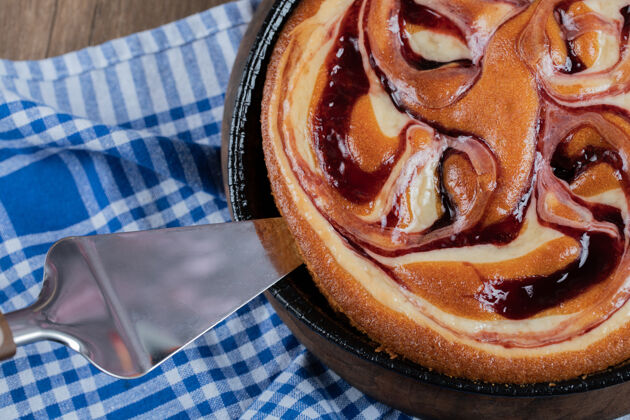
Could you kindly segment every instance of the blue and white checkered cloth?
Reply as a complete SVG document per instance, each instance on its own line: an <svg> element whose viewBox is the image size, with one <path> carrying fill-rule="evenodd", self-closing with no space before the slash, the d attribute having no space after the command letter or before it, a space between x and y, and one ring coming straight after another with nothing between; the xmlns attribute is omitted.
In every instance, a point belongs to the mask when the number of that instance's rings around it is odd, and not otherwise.
<svg viewBox="0 0 630 420"><path fill-rule="evenodd" d="M33 303L41 287L44 257L51 244L62 237L219 222L229 220L220 174L220 131L224 95L236 49L257 1L244 0L218 7L165 26L51 59L27 62L0 61L0 309L5 313ZM355 390L306 351L283 324L263 296L258 298L149 374L136 380L118 380L101 373L75 352L48 341L20 347L14 359L0 363L0 418L88 418L245 417L366 418L403 416Z"/></svg>

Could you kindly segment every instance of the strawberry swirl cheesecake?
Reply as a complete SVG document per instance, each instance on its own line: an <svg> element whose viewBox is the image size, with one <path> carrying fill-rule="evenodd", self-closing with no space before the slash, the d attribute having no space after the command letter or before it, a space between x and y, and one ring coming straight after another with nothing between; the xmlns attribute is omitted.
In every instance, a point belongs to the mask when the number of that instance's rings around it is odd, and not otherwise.
<svg viewBox="0 0 630 420"><path fill-rule="evenodd" d="M448 375L492 382L526 383L562 380L600 371L630 360L630 265L628 224L630 129L630 0L302 0L283 29L268 66L261 117L265 158L276 203L288 224L316 284L335 309L392 355L398 355Z"/></svg>

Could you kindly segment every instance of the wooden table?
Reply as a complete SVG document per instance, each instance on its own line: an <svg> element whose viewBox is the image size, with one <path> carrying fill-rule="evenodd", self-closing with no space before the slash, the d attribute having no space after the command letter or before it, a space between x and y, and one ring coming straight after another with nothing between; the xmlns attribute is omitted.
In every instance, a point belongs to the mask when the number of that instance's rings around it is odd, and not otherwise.
<svg viewBox="0 0 630 420"><path fill-rule="evenodd" d="M226 2L228 0L0 0L0 26L2 30L0 41L0 58L16 60L37 59L58 55L92 45L100 44L108 40L158 26L187 16Z"/></svg>

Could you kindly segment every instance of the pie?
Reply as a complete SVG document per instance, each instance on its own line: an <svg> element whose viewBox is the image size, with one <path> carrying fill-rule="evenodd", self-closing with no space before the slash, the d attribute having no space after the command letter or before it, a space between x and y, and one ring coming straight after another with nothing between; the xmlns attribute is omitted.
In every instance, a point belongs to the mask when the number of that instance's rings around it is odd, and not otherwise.
<svg viewBox="0 0 630 420"><path fill-rule="evenodd" d="M451 376L502 383L527 383L562 380L600 371L630 359L630 257L628 251L628 221L630 134L630 0L302 0L277 40L267 73L261 117L265 158L276 203L286 220L316 284L333 306L388 352Z"/></svg>

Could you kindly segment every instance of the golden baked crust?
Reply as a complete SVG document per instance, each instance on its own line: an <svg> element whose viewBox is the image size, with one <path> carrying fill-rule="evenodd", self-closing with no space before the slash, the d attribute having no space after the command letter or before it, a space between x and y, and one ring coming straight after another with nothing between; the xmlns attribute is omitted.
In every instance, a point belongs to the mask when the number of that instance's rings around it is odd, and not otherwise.
<svg viewBox="0 0 630 420"><path fill-rule="evenodd" d="M319 207L316 198L297 173L284 143L291 109L306 108L310 119L316 110L327 72L319 69L312 97L305 106L290 102L291 72L303 71L296 63L306 56L315 65L322 65L314 55L327 55L341 24L331 24L331 15L340 20L351 6L365 2L339 1L333 6L342 9L317 21L316 17L327 4L325 0L305 0L300 4L280 35L268 69L262 109L263 148L275 199L294 236L316 284L334 308L346 314L353 324L389 351L449 375L496 382L523 383L562 380L598 371L630 358L630 324L624 320L628 317L627 293L623 294L625 247L614 273L553 304L523 312L508 307L508 316L497 312L496 300L488 303L484 288L501 282L480 283L480 279L531 279L533 275L549 275L581 258L580 243L568 235L553 235L542 228L527 238L550 237L518 257L484 264L482 254L467 261L431 260L383 263L399 256L383 256L368 246L357 246L336 217L337 209L328 214ZM550 80L539 84L535 71L536 45L522 44L518 57L500 50L514 47L507 42L548 18L552 2L493 2L507 6L503 19L497 18L497 28L487 37L489 46L479 64L484 70L470 77L474 80L450 104L440 103L434 108L408 103L398 106L414 108L424 121L440 121L440 130L455 126L459 132L474 133L492 145L492 153L499 156L503 178L489 180L490 169L481 170L457 153L442 158L434 173L442 171L444 189L456 206L466 202L467 191L479 195L488 187L487 209L478 225L490 226L501 222L524 197L541 196L510 185L531 182L531 173L522 173L522 167L540 169L534 164L536 144L543 144L544 127L528 133L528 124L550 121L559 103L572 101L571 92L565 81ZM624 109L610 107L598 110L600 119L589 118L560 146L567 155L577 154L600 141L610 148L601 117L626 137L630 132ZM568 182L573 193L590 199L620 189L619 173L610 162L598 162L579 173ZM578 223L581 216L556 193L550 195L545 207L530 205L513 238L493 246L495 251L516 242L534 223L537 211ZM393 140L362 142L350 139L349 144L366 173L374 172L383 155L392 155ZM509 85L517 89L529 84L517 97L520 101L508 125L481 119L473 111L453 113L447 109L495 108L494 114L502 115L515 106L514 97L504 93ZM360 100L354 104L362 122L354 126L359 138L368 138L379 125ZM366 217L374 207L332 192L344 211ZM573 43L582 65L592 67L597 60L576 48L582 41L582 50L594 54L586 45L586 31ZM531 148L529 155L509 144L492 143L492 136L523 135L519 149ZM576 2L561 12L590 15L587 4ZM557 29L546 21L548 43L558 48ZM541 89L559 96L543 109L540 97ZM329 42L309 50L308 43L318 39L318 29ZM394 286L381 279L383 266L390 267ZM421 307L403 301L412 293L423 299ZM420 149L428 142L420 134L409 140ZM391 250L400 244L375 239L376 243ZM490 64L497 63L494 78L488 77ZM625 156L624 145L615 145L620 155ZM588 106L602 106L594 96ZM442 101L438 93L427 100ZM476 149L461 153L487 153ZM389 293L395 286L404 291ZM539 35L528 33L528 41ZM336 190L324 182L322 188ZM418 229L426 233L426 224Z"/></svg>

